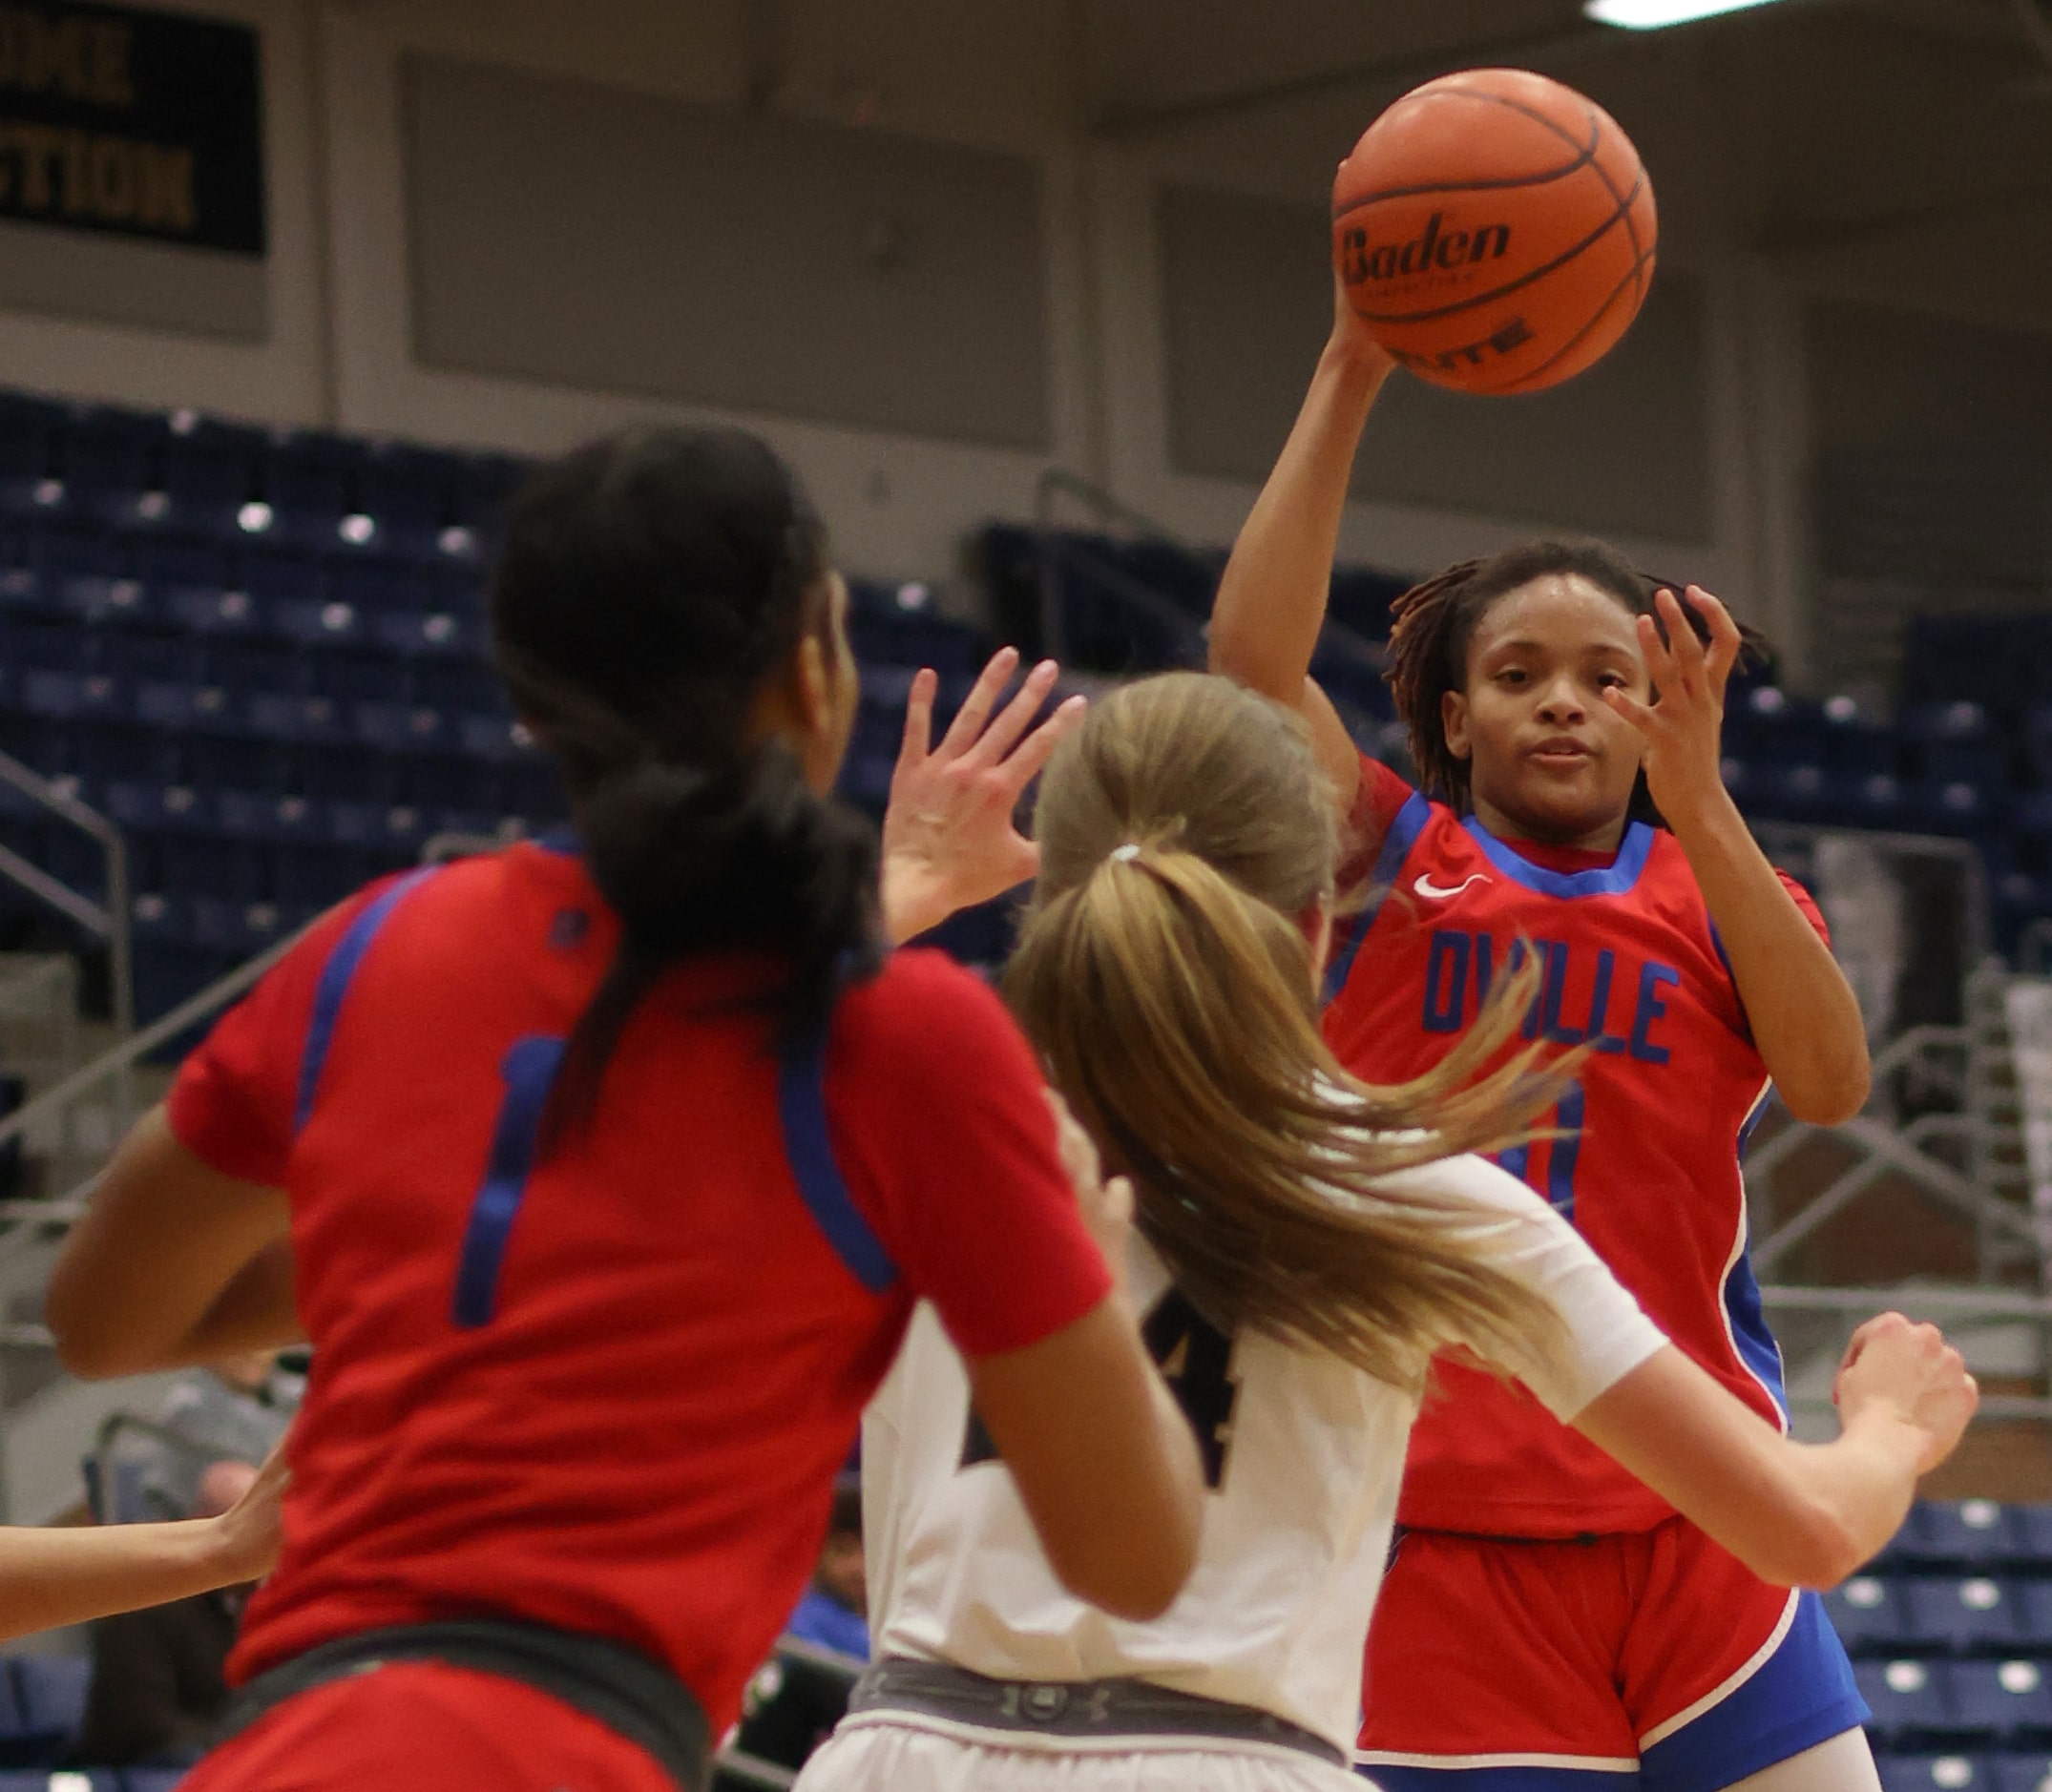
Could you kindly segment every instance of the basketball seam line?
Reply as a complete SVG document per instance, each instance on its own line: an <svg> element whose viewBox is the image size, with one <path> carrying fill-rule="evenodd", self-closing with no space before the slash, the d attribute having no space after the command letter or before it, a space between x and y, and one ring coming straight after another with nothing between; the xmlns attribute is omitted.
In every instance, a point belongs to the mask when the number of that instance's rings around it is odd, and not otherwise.
<svg viewBox="0 0 2052 1792"><path fill-rule="evenodd" d="M1626 284L1640 279L1644 266L1653 257L1653 250L1641 253L1631 268L1575 336L1537 367L1505 385L1492 389L1493 393L1507 395L1516 393L1544 373L1573 350L1597 325L1622 294Z"/></svg>
<svg viewBox="0 0 2052 1792"><path fill-rule="evenodd" d="M1466 97L1498 105L1521 115L1559 137L1571 148L1580 148L1577 138L1571 135L1553 118L1519 101L1490 92L1462 87L1451 87L1444 91L1460 94ZM1584 99L1583 104L1590 116L1593 133L1589 153L1593 154L1601 140L1601 128L1594 116L1595 109Z"/></svg>
<svg viewBox="0 0 2052 1792"><path fill-rule="evenodd" d="M1645 169L1633 144L1632 148L1637 175L1630 198L1620 197L1617 187L1595 156L1602 139L1602 122L1598 108L1579 94L1592 133L1589 148L1581 154L1624 210L1625 225L1635 259L1635 272L1642 269L1651 253L1641 244L1629 214L1630 202L1646 184ZM1576 139L1550 116L1508 96L1452 84L1442 91L1457 94L1471 99L1496 104L1524 116L1545 129L1570 147L1580 149ZM1644 296L1642 275L1641 301Z"/></svg>
<svg viewBox="0 0 2052 1792"><path fill-rule="evenodd" d="M1646 176L1643 161L1638 158L1633 145L1638 173L1630 196L1622 196L1602 164L1592 158L1592 164L1598 176L1625 210L1625 228L1630 239L1635 259L1635 268L1642 265L1648 253L1640 242L1628 208L1646 184ZM1591 103L1583 101L1590 122L1600 137L1601 130L1596 109Z"/></svg>
<svg viewBox="0 0 2052 1792"><path fill-rule="evenodd" d="M1337 222L1359 208L1386 200L1445 193L1507 191L1546 184L1567 177L1593 163L1594 149L1573 161L1528 177L1484 181L1450 181L1379 190L1350 200L1346 206L1333 210L1333 221Z"/></svg>
<svg viewBox="0 0 2052 1792"><path fill-rule="evenodd" d="M1591 114L1591 139L1584 147L1544 115L1518 102L1490 93L1461 88L1445 90L1477 101L1499 105L1541 125L1578 154L1575 161L1560 169L1528 178L1480 183L1452 183L1394 189L1369 195L1351 202L1346 209L1334 213L1334 222L1358 206L1386 198L1411 197L1437 192L1469 190L1483 191L1508 190L1561 178L1593 162L1601 142L1601 127Z"/></svg>
<svg viewBox="0 0 2052 1792"><path fill-rule="evenodd" d="M1574 259L1596 242L1625 215L1627 206L1621 204L1589 235L1548 262L1507 283L1490 291L1434 310L1419 312L1386 313L1356 311L1369 323L1414 323L1434 321L1493 302L1529 285Z"/></svg>

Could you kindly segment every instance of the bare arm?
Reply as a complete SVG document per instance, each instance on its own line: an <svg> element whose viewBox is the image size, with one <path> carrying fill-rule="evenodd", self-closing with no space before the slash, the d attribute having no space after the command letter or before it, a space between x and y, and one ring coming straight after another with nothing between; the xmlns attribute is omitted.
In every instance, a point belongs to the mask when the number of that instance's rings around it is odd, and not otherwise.
<svg viewBox="0 0 2052 1792"><path fill-rule="evenodd" d="M90 1210L69 1237L50 1284L46 1311L63 1362L74 1374L104 1377L182 1365L246 1349L283 1346L304 1340L293 1308L286 1199L282 1192L222 1177L178 1142L160 1105L135 1125L105 1170Z"/></svg>
<svg viewBox="0 0 2052 1792"><path fill-rule="evenodd" d="M1950 1453L1979 1400L1972 1379L1937 1331L1890 1313L1861 1328L1839 1381L1843 1433L1831 1444L1811 1447L1785 1438L1672 1345L1663 1348L1590 1405L1575 1421L1575 1427L1766 1580L1778 1585L1834 1586L1877 1552L1901 1525L1914 1495L1916 1480Z"/></svg>
<svg viewBox="0 0 2052 1792"><path fill-rule="evenodd" d="M1304 714L1311 727L1321 763L1334 780L1342 808L1351 804L1360 777L1357 752L1329 700L1309 675L1323 624L1354 454L1371 405L1393 365L1353 316L1335 280L1335 323L1289 438L1236 541L1215 600L1209 634L1209 668Z"/></svg>
<svg viewBox="0 0 2052 1792"><path fill-rule="evenodd" d="M1114 1274L1115 1292L1080 1320L1025 1351L966 1361L974 1404L1014 1477L1052 1568L1070 1592L1118 1615L1142 1620L1161 1615L1181 1590L1196 1560L1204 1490L1193 1432L1145 1353L1123 1286L1134 1196L1126 1178L1102 1179L1095 1144L1052 1091L1061 1155L1087 1223Z"/></svg>
<svg viewBox="0 0 2052 1792"><path fill-rule="evenodd" d="M967 1360L973 1401L1016 1484L1052 1569L1069 1591L1119 1616L1142 1620L1160 1616L1180 1592L1196 1561L1204 1489L1193 1433L1146 1355L1129 1307L1115 1294L1061 1331L1021 1351Z"/></svg>
<svg viewBox="0 0 2052 1792"><path fill-rule="evenodd" d="M50 1528L0 1527L0 1641L261 1578L274 1563L279 1546L279 1502L287 1474L279 1449L242 1500L220 1517L172 1523Z"/></svg>
<svg viewBox="0 0 2052 1792"><path fill-rule="evenodd" d="M1651 618L1642 618L1638 629L1660 698L1650 707L1613 690L1605 698L1647 738L1645 766L1650 791L1686 854L1719 934L1758 1048L1785 1103L1799 1119L1833 1125L1856 1114L1866 1101L1871 1074L1864 1026L1856 999L1832 956L1756 844L1721 781L1719 759L1724 689L1740 646L1738 629L1716 597L1691 586L1687 599L1712 629L1707 651L1697 639L1672 593L1657 598L1668 643L1664 645Z"/></svg>

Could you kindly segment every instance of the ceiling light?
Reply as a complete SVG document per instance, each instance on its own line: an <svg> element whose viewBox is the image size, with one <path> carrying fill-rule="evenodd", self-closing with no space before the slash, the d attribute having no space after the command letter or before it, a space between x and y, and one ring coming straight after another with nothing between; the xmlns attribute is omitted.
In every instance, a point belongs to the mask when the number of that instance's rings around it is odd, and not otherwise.
<svg viewBox="0 0 2052 1792"><path fill-rule="evenodd" d="M1630 30L1656 30L1774 3L1773 0L1585 0L1583 10L1586 16L1601 23Z"/></svg>

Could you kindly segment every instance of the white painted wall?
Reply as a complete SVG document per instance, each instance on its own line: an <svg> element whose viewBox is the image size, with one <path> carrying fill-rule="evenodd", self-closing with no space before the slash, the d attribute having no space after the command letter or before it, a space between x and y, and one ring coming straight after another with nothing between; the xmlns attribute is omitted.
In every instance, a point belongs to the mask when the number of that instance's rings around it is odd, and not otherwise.
<svg viewBox="0 0 2052 1792"><path fill-rule="evenodd" d="M632 419L704 417L689 406L420 367L410 350L406 209L398 127L398 59L409 47L730 106L755 98L785 112L1029 154L1045 168L1054 448L1047 457L748 415L807 475L852 567L874 573L950 578L966 533L991 515L1028 515L1037 474L1049 461L1075 468L1176 529L1212 542L1228 539L1253 494L1246 485L1178 475L1169 466L1153 229L1154 188L1164 177L1316 201L1331 163L1389 94L1358 87L1151 133L1106 135L1084 128L1106 85L1143 74L1160 89L1199 76L1162 54L1167 31L1187 47L1247 26L1225 0L1194 0L1130 41L1090 37L1089 9L1050 0L882 0L857 9L820 0L206 0L212 10L255 22L263 31L272 227L270 340L255 346L0 310L0 381L70 393L539 452ZM1899 239L1866 236L1846 255L1797 242L1773 260L1733 247L1759 238L1790 159L1812 151L1773 136L1756 112L1761 73L1727 35L1602 49L1601 66L1567 60L1555 73L1587 76L1642 144L1664 199L1664 258L1703 277L1710 297L1711 540L1620 539L1645 565L1686 566L1727 589L1804 663L1808 441L1799 320L1804 291L1894 293ZM1357 504L1346 520L1346 553L1400 567L1426 567L1528 534L1530 522L1411 505ZM1916 305L2013 320L2032 307L2023 284L1994 292L1974 265L1929 252L1930 221L1916 226ZM1316 6L1293 4L1265 14L1246 72L1281 74L1307 62L1271 34L1330 32ZM1376 31L1356 8L1335 58L1376 54ZM1853 179L1835 161L1817 179Z"/></svg>

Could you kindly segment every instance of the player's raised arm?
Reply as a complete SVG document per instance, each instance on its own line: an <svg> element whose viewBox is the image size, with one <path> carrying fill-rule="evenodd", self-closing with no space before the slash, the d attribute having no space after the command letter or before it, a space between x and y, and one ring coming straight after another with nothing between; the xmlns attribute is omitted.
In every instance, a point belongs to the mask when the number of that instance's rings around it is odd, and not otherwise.
<svg viewBox="0 0 2052 1792"><path fill-rule="evenodd" d="M1322 765L1335 779L1342 806L1351 802L1359 776L1358 753L1309 672L1325 618L1333 563L1355 450L1372 401L1394 365L1356 319L1336 278L1334 326L1282 454L1238 536L1216 596L1209 631L1209 668L1301 712L1311 725Z"/></svg>
<svg viewBox="0 0 2052 1792"><path fill-rule="evenodd" d="M1838 1583L1879 1551L1906 1517L1917 1479L1951 1453L1978 1404L1978 1389L1958 1354L1935 1329L1890 1312L1861 1327L1840 1371L1835 1395L1844 1421L1840 1437L1826 1446L1804 1445L1780 1434L1671 1344L1661 1350L1595 1400L1573 1424L1759 1575L1775 1584L1825 1588Z"/></svg>

